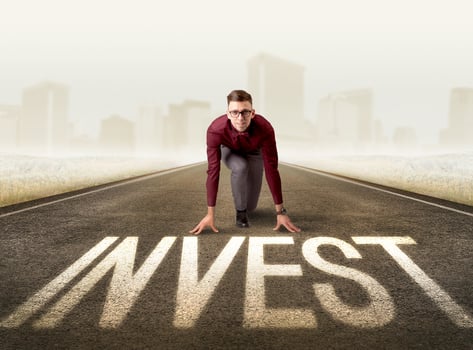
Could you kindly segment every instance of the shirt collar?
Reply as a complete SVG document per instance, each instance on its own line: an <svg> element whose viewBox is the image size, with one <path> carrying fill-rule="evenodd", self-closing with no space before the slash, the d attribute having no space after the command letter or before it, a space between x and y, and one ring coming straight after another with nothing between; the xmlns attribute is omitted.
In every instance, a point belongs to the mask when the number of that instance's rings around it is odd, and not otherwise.
<svg viewBox="0 0 473 350"><path fill-rule="evenodd" d="M241 136L239 135L246 136L250 136L253 128L253 120L250 124L248 128L244 132L240 132L235 129L231 123L230 119L228 119L228 127L230 128L232 135L237 136Z"/></svg>

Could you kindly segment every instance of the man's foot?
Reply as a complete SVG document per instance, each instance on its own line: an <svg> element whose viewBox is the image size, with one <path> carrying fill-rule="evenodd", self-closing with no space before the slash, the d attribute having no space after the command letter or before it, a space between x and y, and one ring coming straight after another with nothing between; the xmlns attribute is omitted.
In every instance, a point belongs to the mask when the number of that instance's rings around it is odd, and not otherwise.
<svg viewBox="0 0 473 350"><path fill-rule="evenodd" d="M249 227L249 223L248 219L247 212L246 210L237 210L236 215L236 226L242 228L247 228Z"/></svg>

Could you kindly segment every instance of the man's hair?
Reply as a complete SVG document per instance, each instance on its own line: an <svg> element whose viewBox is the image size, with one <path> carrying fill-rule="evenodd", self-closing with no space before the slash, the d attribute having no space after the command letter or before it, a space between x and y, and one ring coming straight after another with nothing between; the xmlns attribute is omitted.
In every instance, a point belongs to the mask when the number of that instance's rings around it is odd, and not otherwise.
<svg viewBox="0 0 473 350"><path fill-rule="evenodd" d="M234 90L230 92L230 93L227 97L227 106L230 102L235 101L240 102L249 101L251 105L252 103L252 96L247 92L243 90Z"/></svg>

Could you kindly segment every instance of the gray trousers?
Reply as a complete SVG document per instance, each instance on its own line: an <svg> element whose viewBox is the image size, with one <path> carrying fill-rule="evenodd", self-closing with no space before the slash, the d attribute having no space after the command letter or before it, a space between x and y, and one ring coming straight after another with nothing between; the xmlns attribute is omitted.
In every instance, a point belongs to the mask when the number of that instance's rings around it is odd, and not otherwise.
<svg viewBox="0 0 473 350"><path fill-rule="evenodd" d="M256 209L262 185L263 165L261 150L247 153L234 152L229 148L223 145L221 146L222 156L222 160L227 167L231 170L231 185L235 208L238 210L245 210L252 211Z"/></svg>

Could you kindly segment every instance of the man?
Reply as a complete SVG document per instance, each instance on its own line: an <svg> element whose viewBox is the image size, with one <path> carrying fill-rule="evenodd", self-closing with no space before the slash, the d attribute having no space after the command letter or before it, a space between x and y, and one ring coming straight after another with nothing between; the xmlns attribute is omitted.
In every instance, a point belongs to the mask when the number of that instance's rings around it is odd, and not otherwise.
<svg viewBox="0 0 473 350"><path fill-rule="evenodd" d="M278 169L278 158L274 130L270 123L252 108L252 96L244 90L233 90L227 97L227 113L214 120L210 125L207 131L207 150L208 164L206 188L207 192L208 213L189 233L200 234L208 225L214 232L218 232L215 223L215 209L220 173L220 161L222 160L231 171L231 184L233 197L236 210L236 226L241 227L249 227L248 214L256 208L261 189L263 169L275 204L276 216L277 221L274 230L278 230L281 225L291 232L300 232L301 230L293 224L287 214L283 204L281 181Z"/></svg>

